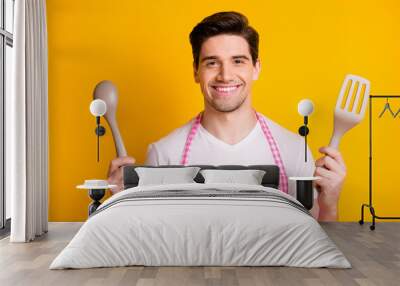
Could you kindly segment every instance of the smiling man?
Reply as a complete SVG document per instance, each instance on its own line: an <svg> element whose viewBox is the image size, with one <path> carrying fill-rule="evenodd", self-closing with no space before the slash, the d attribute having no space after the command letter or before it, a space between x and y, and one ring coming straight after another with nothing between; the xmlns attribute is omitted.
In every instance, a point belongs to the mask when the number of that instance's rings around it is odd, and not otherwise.
<svg viewBox="0 0 400 286"><path fill-rule="evenodd" d="M195 26L190 35L190 41L192 46L194 79L200 86L204 99L204 110L186 124L149 146L146 165L173 165L177 164L188 165L220 165L235 164L239 165L272 164L278 165L280 169L280 190L295 197L295 183L287 179L291 176L318 176L322 178L316 181L315 199L312 214L321 221L332 221L337 219L337 206L341 189L346 175L346 168L341 155L337 150L324 146L319 151L325 155L315 162L309 149L308 152L308 162L304 163L304 141L300 136L284 128L258 112L252 106L252 88L254 81L258 79L261 67L258 51L259 35L249 24L246 17L236 12L222 12L211 15ZM121 186L116 191L122 190L122 177L121 166L136 162L132 157L115 158L110 165L108 176L109 182Z"/></svg>

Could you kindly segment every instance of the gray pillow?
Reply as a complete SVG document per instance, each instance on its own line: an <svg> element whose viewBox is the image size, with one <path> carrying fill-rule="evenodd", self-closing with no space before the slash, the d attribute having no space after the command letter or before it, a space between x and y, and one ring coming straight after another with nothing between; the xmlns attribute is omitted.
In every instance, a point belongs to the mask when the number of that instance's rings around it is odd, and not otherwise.
<svg viewBox="0 0 400 286"><path fill-rule="evenodd" d="M244 184L261 185L264 176L266 172L261 170L251 170L253 169L245 170L227 170L209 169L201 170L200 173L204 178L206 183L229 183Z"/></svg>
<svg viewBox="0 0 400 286"><path fill-rule="evenodd" d="M193 167L171 168L154 168L138 167L134 169L138 175L139 179L138 186L151 185L174 184L195 183L194 179L201 168L197 167Z"/></svg>

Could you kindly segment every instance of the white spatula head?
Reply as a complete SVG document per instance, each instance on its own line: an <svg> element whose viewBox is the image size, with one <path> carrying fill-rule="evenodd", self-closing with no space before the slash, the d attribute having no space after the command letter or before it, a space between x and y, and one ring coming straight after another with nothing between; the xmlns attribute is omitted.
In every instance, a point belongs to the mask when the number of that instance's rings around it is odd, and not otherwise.
<svg viewBox="0 0 400 286"><path fill-rule="evenodd" d="M334 148L338 149L341 137L349 130L362 121L364 117L368 102L370 89L370 82L366 79L356 75L347 74L341 88L339 94L334 112L334 130L329 145Z"/></svg>

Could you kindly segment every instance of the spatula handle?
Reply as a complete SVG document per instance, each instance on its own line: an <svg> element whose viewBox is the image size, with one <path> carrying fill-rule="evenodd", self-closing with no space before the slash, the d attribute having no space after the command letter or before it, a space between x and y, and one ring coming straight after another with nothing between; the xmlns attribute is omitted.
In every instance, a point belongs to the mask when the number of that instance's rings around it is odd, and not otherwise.
<svg viewBox="0 0 400 286"><path fill-rule="evenodd" d="M347 122L345 117L341 116L338 116L335 112L334 122L334 126L332 135L330 141L329 146L338 150L339 148L340 141L344 134L350 129L352 124L351 122Z"/></svg>
<svg viewBox="0 0 400 286"><path fill-rule="evenodd" d="M329 147L330 147L334 148L338 150L339 148L340 140L342 136L342 135L335 133L334 133L331 138L329 145Z"/></svg>

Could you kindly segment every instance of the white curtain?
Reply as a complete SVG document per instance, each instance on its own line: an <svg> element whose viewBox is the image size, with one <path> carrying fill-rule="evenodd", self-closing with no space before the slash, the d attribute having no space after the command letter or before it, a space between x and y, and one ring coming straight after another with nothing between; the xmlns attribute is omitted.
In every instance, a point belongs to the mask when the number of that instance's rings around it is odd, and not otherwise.
<svg viewBox="0 0 400 286"><path fill-rule="evenodd" d="M15 0L14 33L14 54L13 91L10 97L6 98L6 187L11 189L11 229L10 242L27 242L32 240L46 232L48 228L48 88L46 11L45 0Z"/></svg>

